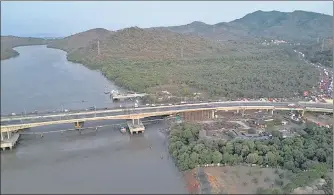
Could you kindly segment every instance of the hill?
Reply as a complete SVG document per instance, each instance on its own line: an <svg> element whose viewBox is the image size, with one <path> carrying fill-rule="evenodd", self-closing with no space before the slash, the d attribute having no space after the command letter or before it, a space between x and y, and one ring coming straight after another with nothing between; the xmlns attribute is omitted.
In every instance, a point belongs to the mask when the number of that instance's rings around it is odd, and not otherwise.
<svg viewBox="0 0 334 195"><path fill-rule="evenodd" d="M319 37L327 37L332 36L332 26L333 16L318 13L302 11L287 12L271 11L266 12L262 11L258 11L248 14L241 18L230 22L224 22L211 25L200 22L197 21L189 24L180 26L162 27L162 29L166 29L180 33L199 35L217 40L241 40L253 38L282 39L290 41L302 42L305 41L314 41Z"/></svg>
<svg viewBox="0 0 334 195"><path fill-rule="evenodd" d="M306 37L322 36L327 33L322 17L326 18L329 16L313 13L297 11L292 13L274 12L263 12L259 11L247 15L240 19L227 23L220 23L213 26L197 21L188 25L175 27L171 30L167 27L143 29L136 27L127 28L114 32L103 29L93 29L63 38L48 41L48 47L58 48L68 52L67 57L70 61L81 63L90 68L102 71L105 76L120 86L138 92L147 92L151 94L159 94L163 91L168 91L172 94L161 101L170 101L174 98L186 97L197 98L231 99L245 97L249 98L270 97L292 97L302 94L305 90L309 90L317 84L319 74L315 68L306 64L298 58L289 45L271 45L261 44L263 38L273 36L284 36L284 39L295 36ZM218 42L211 39L227 37L232 40ZM323 25L322 32L312 29L319 24ZM308 25L310 29L294 34L296 29L306 29ZM206 37L197 36L196 33L203 33ZM201 93L200 98L193 93ZM284 29L293 34L285 33ZM162 99L155 97L155 101ZM297 23L301 24L295 27Z"/></svg>
<svg viewBox="0 0 334 195"><path fill-rule="evenodd" d="M194 92L201 92L204 98L208 98L265 97L291 97L313 87L317 80L316 70L310 66L305 66L295 55L291 49L278 46L264 46L255 42L228 41L221 43L192 35L181 34L161 29L143 29L132 27L115 32L99 38L100 53L98 53L97 41L87 39L83 47L68 49L69 42L76 44L77 35L73 35L62 40L52 41L60 48L68 51L68 57L70 61L81 63L92 69L101 70L108 78L124 88L140 92L156 93L166 90L178 97L183 96L192 97ZM79 35L87 38L87 31Z"/></svg>
<svg viewBox="0 0 334 195"><path fill-rule="evenodd" d="M80 56L91 59L96 58L100 60L112 58L123 59L150 60L173 59L182 59L197 57L197 58L204 57L211 57L219 54L224 49L223 45L195 36L190 36L159 29L141 29L137 27L132 27L117 31L108 36L101 38L99 43L100 53L98 56L97 42L91 42L85 47L79 49L69 54L69 56Z"/></svg>
<svg viewBox="0 0 334 195"><path fill-rule="evenodd" d="M111 34L112 34L112 32L102 28L96 28L83 32L79 33L60 39L51 40L48 44L48 47L53 48L59 49L63 50L67 52L70 52L77 49L86 47L86 46L92 42L102 39L107 36Z"/></svg>
<svg viewBox="0 0 334 195"><path fill-rule="evenodd" d="M303 44L296 46L295 47L296 50L300 51L305 54L306 59L313 63L319 63L324 66L331 67L333 67L333 39L331 38L326 38L328 39L319 40L319 42L311 44Z"/></svg>
<svg viewBox="0 0 334 195"><path fill-rule="evenodd" d="M39 45L46 44L46 40L45 39L37 38L25 37L7 36L1 36L1 60L4 60L9 58L14 57L19 55L19 53L12 48L16 47L21 46L35 45Z"/></svg>

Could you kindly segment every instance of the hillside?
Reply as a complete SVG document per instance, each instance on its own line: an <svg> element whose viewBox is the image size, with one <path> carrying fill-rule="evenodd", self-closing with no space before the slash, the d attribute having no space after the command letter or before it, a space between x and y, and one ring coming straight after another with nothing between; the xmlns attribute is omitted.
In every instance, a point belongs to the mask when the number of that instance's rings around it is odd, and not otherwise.
<svg viewBox="0 0 334 195"><path fill-rule="evenodd" d="M96 58L100 60L112 58L125 59L140 59L144 60L165 59L176 59L194 57L209 57L220 54L223 49L223 45L195 36L188 36L164 30L156 29L141 29L136 27L132 27L117 31L113 33L110 33L106 36L99 36L99 43L100 53L98 56L98 48L97 41L92 41L92 38L85 38L86 42L81 41L79 38L84 37L89 37L89 31L68 37L58 41L57 39L51 46L58 45L57 47L69 52L69 57L77 56L74 58L87 58L92 59ZM68 45L72 45L79 49L75 50L68 49ZM81 43L81 47L77 46Z"/></svg>
<svg viewBox="0 0 334 195"><path fill-rule="evenodd" d="M61 49L67 52L70 52L75 50L81 48L85 47L92 42L102 39L107 36L111 34L112 34L112 32L102 28L95 28L97 29L93 29L83 32L79 33L66 37L62 39L57 39L53 40L48 43L48 47L52 48Z"/></svg>
<svg viewBox="0 0 334 195"><path fill-rule="evenodd" d="M201 92L205 98L267 97L291 97L301 93L305 90L310 89L317 81L318 74L314 68L306 65L297 58L291 49L278 46L265 46L252 42L229 41L220 43L192 35L184 35L160 29L142 29L134 27L114 32L110 35L100 38L100 54L98 54L96 41L87 41L85 46L78 49L71 49L67 56L70 61L81 63L92 69L99 69L111 80L123 87L135 91L142 92L155 93L166 90L177 96L193 96L193 92ZM74 41L73 37L78 37L74 34L71 38L64 38L68 41L62 40L66 47L68 42ZM183 59L181 52L183 47ZM82 32L81 36L86 35Z"/></svg>
<svg viewBox="0 0 334 195"><path fill-rule="evenodd" d="M193 97L198 91L202 94L200 98L235 98L246 97L250 98L269 97L293 97L300 94L316 85L318 78L317 70L301 61L292 50L289 45L262 45L261 39L271 37L298 40L296 37L307 40L328 34L327 30L332 28L327 25L329 16L309 12L297 11L290 13L257 11L237 20L227 23L220 23L213 26L197 21L185 26L142 29L137 27L128 28L113 32L103 29L94 29L52 41L47 46L61 49L67 51L69 61L81 63L90 68L100 70L111 80L120 86L138 92L146 92L153 94L168 90L173 96L182 97ZM225 38L232 39L218 42L211 39L219 39ZM322 28L316 29L320 24ZM304 29L298 33L295 32Z"/></svg>
<svg viewBox="0 0 334 195"><path fill-rule="evenodd" d="M323 39L323 41L319 40L319 42L318 43L310 44L302 44L295 47L295 49L305 54L306 59L313 63L319 63L324 66L331 67L333 67L333 41L332 37L327 39Z"/></svg>
<svg viewBox="0 0 334 195"><path fill-rule="evenodd" d="M9 58L14 57L19 55L19 53L12 48L20 46L36 45L39 45L46 44L46 40L38 38L33 38L29 37L27 38L23 37L9 36L1 36L1 60L4 60Z"/></svg>
<svg viewBox="0 0 334 195"><path fill-rule="evenodd" d="M180 26L162 27L161 28L181 33L198 35L217 40L241 40L258 37L259 38L282 39L290 41L302 42L305 41L314 41L319 37L328 37L332 35L332 22L333 18L332 16L318 13L302 11L287 12L271 11L266 12L262 11L257 11L252 13L248 14L241 18L230 22L224 22L211 25L200 22L195 22L185 25Z"/></svg>

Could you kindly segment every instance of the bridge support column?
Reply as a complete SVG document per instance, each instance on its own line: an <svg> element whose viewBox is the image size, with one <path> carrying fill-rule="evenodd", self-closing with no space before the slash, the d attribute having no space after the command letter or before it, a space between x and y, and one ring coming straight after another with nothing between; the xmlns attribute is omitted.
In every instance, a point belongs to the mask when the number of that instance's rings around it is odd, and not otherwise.
<svg viewBox="0 0 334 195"><path fill-rule="evenodd" d="M211 116L213 120L215 117L215 111L213 109L211 113L212 116Z"/></svg>
<svg viewBox="0 0 334 195"><path fill-rule="evenodd" d="M7 138L10 139L10 132L7 131Z"/></svg>
<svg viewBox="0 0 334 195"><path fill-rule="evenodd" d="M305 113L305 109L303 109L302 112L301 116L303 117Z"/></svg>
<svg viewBox="0 0 334 195"><path fill-rule="evenodd" d="M132 119L132 125L136 124L134 122L135 119Z"/></svg>
<svg viewBox="0 0 334 195"><path fill-rule="evenodd" d="M271 111L271 115L275 114L274 113L274 109L272 110Z"/></svg>
<svg viewBox="0 0 334 195"><path fill-rule="evenodd" d="M3 133L1 131L1 141L5 140L4 139L3 137Z"/></svg>
<svg viewBox="0 0 334 195"><path fill-rule="evenodd" d="M245 113L245 109L242 109L242 117L244 117Z"/></svg>

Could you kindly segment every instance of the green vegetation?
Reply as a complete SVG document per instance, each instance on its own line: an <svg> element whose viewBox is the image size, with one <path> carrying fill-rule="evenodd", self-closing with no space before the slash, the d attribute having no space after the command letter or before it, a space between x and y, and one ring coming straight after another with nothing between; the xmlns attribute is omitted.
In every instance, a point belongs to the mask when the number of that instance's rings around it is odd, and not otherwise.
<svg viewBox="0 0 334 195"><path fill-rule="evenodd" d="M320 63L321 65L329 67L333 67L333 40L331 39L324 39L323 42L323 47L322 44L322 40L320 43L312 44L303 44L299 46L295 47L298 51L300 51L305 54L305 58L309 60L311 62L317 64L315 63Z"/></svg>
<svg viewBox="0 0 334 195"><path fill-rule="evenodd" d="M46 42L44 39L27 37L27 38L22 37L8 36L1 36L1 60L8 59L12 57L15 57L19 55L19 53L12 48L20 46L39 45L46 44Z"/></svg>
<svg viewBox="0 0 334 195"><path fill-rule="evenodd" d="M217 40L227 40L252 39L256 37L261 37L261 38L286 40L296 42L315 41L319 37L328 37L332 36L332 16L318 13L303 11L286 12L272 11L255 11L257 12L250 13L239 19L229 22L223 22L212 25L197 21L186 25L166 27L161 28L166 29L181 33L189 34L189 29L191 29L192 34L199 35Z"/></svg>
<svg viewBox="0 0 334 195"><path fill-rule="evenodd" d="M318 74L315 68L303 63L291 49L289 45L281 46L265 46L261 45L263 38L291 40L315 40L319 37L329 37L332 32L332 17L327 15L309 12L298 11L287 13L274 11L270 12L257 11L249 14L242 18L228 23L221 23L214 25L215 30L213 34L213 26L200 22L194 22L185 26L143 29L132 27L113 32L103 29L94 29L67 37L63 39L51 41L47 46L68 51L68 60L81 63L90 68L100 70L105 74L107 78L113 81L118 85L133 91L142 92L153 94L163 91L170 91L172 95L180 97L191 96L195 93L201 93L201 98L220 99L233 99L239 97L253 98L266 97L294 97L301 94L306 90L311 90L318 82ZM189 28L193 29L195 34L189 35ZM230 39L234 41L216 41ZM330 60L321 57L325 62Z"/></svg>
<svg viewBox="0 0 334 195"><path fill-rule="evenodd" d="M93 56L75 53L70 53L68 59L71 61L82 63L93 69L99 69L106 74L107 78L113 81L118 85L134 91L153 93L159 90L167 90L177 95L187 96L192 94L191 91L196 92L201 92L211 97L225 97L229 98L244 97L292 97L296 94L302 94L304 90L311 89L318 80L318 75L315 68L304 64L292 55L290 51L283 49L277 49L270 52L266 51L261 52L263 53L240 56L229 56L212 59L167 60L161 61L126 60L106 59L102 61L94 60Z"/></svg>
<svg viewBox="0 0 334 195"><path fill-rule="evenodd" d="M1 60L3 60L18 56L19 54L18 52L11 48L7 48L3 49L1 47Z"/></svg>
<svg viewBox="0 0 334 195"><path fill-rule="evenodd" d="M176 163L178 167L182 170L192 169L198 165L217 163L232 165L242 164L243 163L274 167L279 167L294 173L290 179L292 182L284 186L281 179L285 176L278 171L274 172L280 177L275 182L277 186L282 187L285 192L291 192L293 188L304 186L309 184L318 178L325 178L329 181L331 179L326 177L326 173L332 168L333 158L333 151L332 147L333 141L333 133L331 128L320 127L308 123L304 130L306 134L299 137L286 138L276 137L269 140L255 140L257 141L236 139L229 141L224 141L206 140L199 139L199 134L200 126L195 124L183 123L184 124L175 125L172 129L169 136L169 151Z"/></svg>

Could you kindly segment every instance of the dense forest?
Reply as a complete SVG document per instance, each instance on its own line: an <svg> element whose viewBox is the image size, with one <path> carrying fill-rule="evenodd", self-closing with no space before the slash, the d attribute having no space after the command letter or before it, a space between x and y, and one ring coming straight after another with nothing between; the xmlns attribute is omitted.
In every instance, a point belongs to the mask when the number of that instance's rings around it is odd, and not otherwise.
<svg viewBox="0 0 334 195"><path fill-rule="evenodd" d="M317 64L315 63L320 63L321 65L329 67L333 67L333 40L331 39L323 39L323 42L310 44L302 44L294 48L298 50L305 54L306 59L307 59L311 62Z"/></svg>
<svg viewBox="0 0 334 195"><path fill-rule="evenodd" d="M99 60L87 55L83 58L83 54L73 52L68 57L69 60L82 63L93 69L100 69L107 77L118 85L134 91L143 92L154 93L157 86L167 89L173 85L178 91L169 91L175 94L184 96L191 95L191 91L204 93L211 97L224 97L228 98L245 97L253 98L264 97L290 97L294 96L312 88L318 80L317 70L313 66L308 66L296 57L289 49L277 48L276 49L258 50L258 53L244 52L231 52L226 56L217 58L178 60L164 60L154 61L109 59Z"/></svg>
<svg viewBox="0 0 334 195"><path fill-rule="evenodd" d="M181 170L186 170L194 168L198 165L217 163L225 163L229 165L235 165L244 163L261 165L285 169L294 173L290 183L280 187L285 193L289 193L295 188L307 185L316 179L324 177L327 181L327 185L323 187L328 193L332 193L332 182L328 182L332 179L327 173L332 170L333 158L333 135L332 128L319 127L313 124L307 124L303 131L304 133L300 136L283 139L278 132L273 134L273 138L268 140L248 140L234 139L229 141L219 140L219 141L204 139L199 139L199 131L201 127L195 124L185 123L173 126L169 136L169 151L178 166ZM269 189L261 191L267 194ZM282 185L282 182L276 182Z"/></svg>

